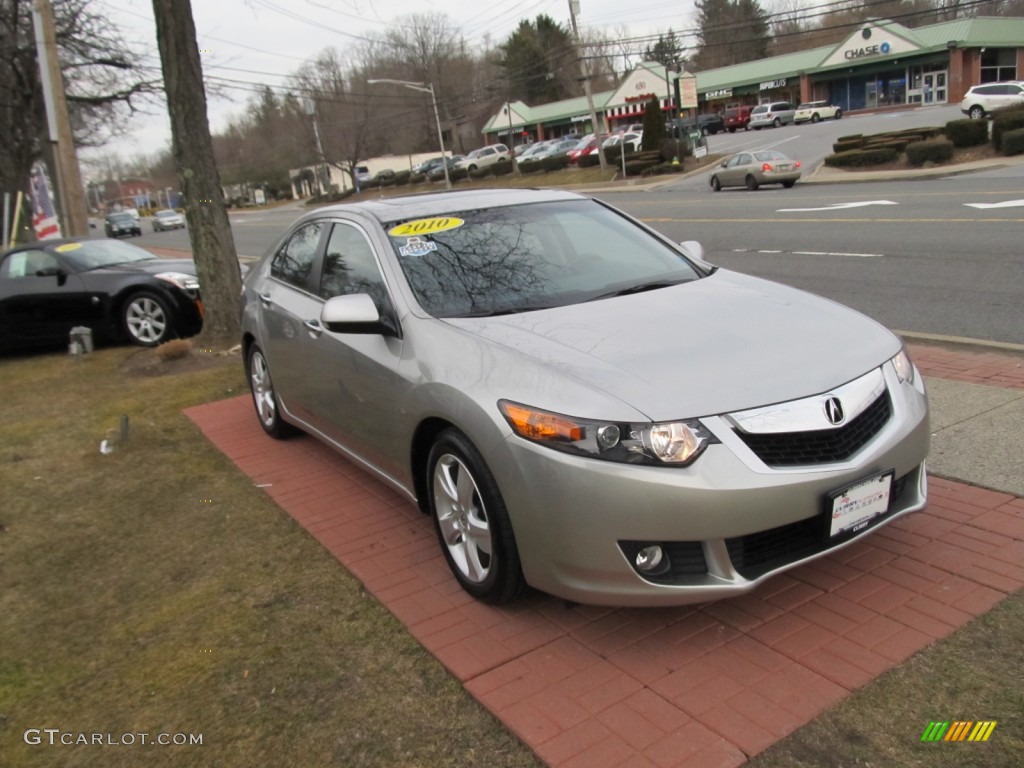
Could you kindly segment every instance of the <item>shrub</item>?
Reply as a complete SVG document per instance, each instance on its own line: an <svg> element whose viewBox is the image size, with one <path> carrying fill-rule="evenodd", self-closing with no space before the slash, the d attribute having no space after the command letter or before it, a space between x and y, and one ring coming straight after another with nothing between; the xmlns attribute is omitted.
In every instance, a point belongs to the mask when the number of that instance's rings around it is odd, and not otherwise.
<svg viewBox="0 0 1024 768"><path fill-rule="evenodd" d="M541 162L543 169L547 172L557 171L566 168L569 164L568 155L562 154L543 158Z"/></svg>
<svg viewBox="0 0 1024 768"><path fill-rule="evenodd" d="M1024 110L1010 109L1000 111L995 115L992 121L992 143L994 148L998 151L1002 151L1001 139L1004 134L1024 127Z"/></svg>
<svg viewBox="0 0 1024 768"><path fill-rule="evenodd" d="M894 149L898 153L903 153L908 145L913 142L905 138L893 138L883 141L873 142L865 145L863 149L888 148ZM915 137L913 141L920 141L921 137Z"/></svg>
<svg viewBox="0 0 1024 768"><path fill-rule="evenodd" d="M519 163L520 173L527 174L538 172L543 168L542 161L528 159Z"/></svg>
<svg viewBox="0 0 1024 768"><path fill-rule="evenodd" d="M836 141L841 143L857 141L861 141L863 138L863 134L852 134L838 137Z"/></svg>
<svg viewBox="0 0 1024 768"><path fill-rule="evenodd" d="M420 173L415 174L411 174L409 178L409 183L414 185L424 183L427 179L427 175Z"/></svg>
<svg viewBox="0 0 1024 768"><path fill-rule="evenodd" d="M908 163L914 166L920 166L927 162L942 163L952 159L954 148L952 142L943 138L937 138L908 144L905 151Z"/></svg>
<svg viewBox="0 0 1024 768"><path fill-rule="evenodd" d="M173 360L182 359L188 356L192 353L192 342L187 339L173 339L156 347L155 354L162 362L168 362Z"/></svg>
<svg viewBox="0 0 1024 768"><path fill-rule="evenodd" d="M692 151L689 142L666 138L662 140L659 147L659 151L661 159L666 162L671 162L673 158L677 158L682 164L684 157L692 155Z"/></svg>
<svg viewBox="0 0 1024 768"><path fill-rule="evenodd" d="M859 149L863 147L863 139L855 139L857 140L843 141L837 141L832 146L833 152L837 154Z"/></svg>
<svg viewBox="0 0 1024 768"><path fill-rule="evenodd" d="M482 179L486 177L491 175L491 167L486 167L484 168L476 168L469 171L469 178L476 180Z"/></svg>
<svg viewBox="0 0 1024 768"><path fill-rule="evenodd" d="M1015 130L1005 132L1002 136L1002 153L1005 155L1013 155L1024 154L1024 128L1020 128Z"/></svg>
<svg viewBox="0 0 1024 768"><path fill-rule="evenodd" d="M676 164L669 162L664 162L645 168L640 174L645 177L680 173L684 170L682 163Z"/></svg>
<svg viewBox="0 0 1024 768"><path fill-rule="evenodd" d="M641 175L647 170L661 164L660 161L640 160L627 160L625 167L626 176L634 176Z"/></svg>
<svg viewBox="0 0 1024 768"><path fill-rule="evenodd" d="M894 161L898 158L899 154L896 150L888 147L877 147L869 149L852 150L827 156L824 160L825 164L832 167L864 167L883 164Z"/></svg>
<svg viewBox="0 0 1024 768"><path fill-rule="evenodd" d="M945 125L945 136L952 142L955 147L961 148L981 145L986 143L988 139L988 123L983 120L959 119L950 121Z"/></svg>
<svg viewBox="0 0 1024 768"><path fill-rule="evenodd" d="M503 163L498 163L491 167L491 172L495 177L509 174L512 172L512 162L501 162Z"/></svg>
<svg viewBox="0 0 1024 768"><path fill-rule="evenodd" d="M600 159L598 153L594 152L595 153L580 157L577 162L578 167L592 167L600 165Z"/></svg>
<svg viewBox="0 0 1024 768"><path fill-rule="evenodd" d="M397 173L394 178L394 185L409 185L411 176L411 171L406 170Z"/></svg>
<svg viewBox="0 0 1024 768"><path fill-rule="evenodd" d="M468 170L462 166L461 168L453 168L449 169L449 177L451 181L464 180L469 177ZM443 180L443 171L441 177Z"/></svg>

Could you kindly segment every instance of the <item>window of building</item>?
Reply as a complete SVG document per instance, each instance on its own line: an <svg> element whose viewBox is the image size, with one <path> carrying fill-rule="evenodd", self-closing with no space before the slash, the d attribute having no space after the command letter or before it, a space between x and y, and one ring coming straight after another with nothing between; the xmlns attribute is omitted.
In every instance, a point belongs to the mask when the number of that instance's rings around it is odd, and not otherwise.
<svg viewBox="0 0 1024 768"><path fill-rule="evenodd" d="M1012 80L1017 80L1016 54L1016 49L1010 48L985 48L981 55L980 83L985 83Z"/></svg>

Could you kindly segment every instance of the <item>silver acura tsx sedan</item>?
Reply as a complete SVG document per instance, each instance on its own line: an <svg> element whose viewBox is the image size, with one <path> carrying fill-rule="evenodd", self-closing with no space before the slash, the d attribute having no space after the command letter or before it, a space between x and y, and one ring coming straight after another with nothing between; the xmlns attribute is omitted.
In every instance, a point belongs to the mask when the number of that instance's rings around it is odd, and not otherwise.
<svg viewBox="0 0 1024 768"><path fill-rule="evenodd" d="M872 320L832 301L707 264L697 243L676 244L612 207L572 193L535 190L476 190L377 200L320 209L298 220L244 279L244 354L257 415L266 433L279 439L297 428L316 436L414 501L434 519L442 552L463 589L488 603L511 600L527 586L582 603L648 606L708 601L748 592L772 575L826 554L925 504L928 407L922 379L897 337Z"/></svg>

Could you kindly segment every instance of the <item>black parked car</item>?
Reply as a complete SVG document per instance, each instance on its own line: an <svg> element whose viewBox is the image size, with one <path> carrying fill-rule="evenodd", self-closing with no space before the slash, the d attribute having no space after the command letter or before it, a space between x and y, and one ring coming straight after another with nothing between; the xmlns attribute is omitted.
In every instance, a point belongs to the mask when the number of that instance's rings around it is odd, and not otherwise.
<svg viewBox="0 0 1024 768"><path fill-rule="evenodd" d="M706 114L688 118L676 119L673 123L674 129L684 135L689 133L695 129L697 129L705 136L725 131L725 125L722 116L718 114ZM681 138L682 136L670 130L670 136Z"/></svg>
<svg viewBox="0 0 1024 768"><path fill-rule="evenodd" d="M88 326L97 339L125 339L141 346L155 346L167 340L196 334L202 328L202 309L194 262L187 259L162 259L136 246L110 239L71 238L51 240L20 246L0 254L0 350L67 344L71 327Z"/></svg>
<svg viewBox="0 0 1024 768"><path fill-rule="evenodd" d="M134 236L141 236L142 232L140 223L131 213L111 213L106 217L105 224L105 232L108 237Z"/></svg>

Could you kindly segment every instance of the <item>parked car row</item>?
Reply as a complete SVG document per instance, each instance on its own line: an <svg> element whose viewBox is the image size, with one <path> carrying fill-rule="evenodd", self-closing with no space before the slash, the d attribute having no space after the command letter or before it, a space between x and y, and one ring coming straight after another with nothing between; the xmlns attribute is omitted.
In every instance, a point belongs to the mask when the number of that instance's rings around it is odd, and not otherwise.
<svg viewBox="0 0 1024 768"><path fill-rule="evenodd" d="M842 109L825 100L800 103L796 108L791 102L783 101L769 102L758 105L745 105L728 108L723 115L724 129L731 133L741 129L746 130L752 129L757 130L767 127L779 127L786 124L808 122L815 123L827 119L842 119Z"/></svg>

